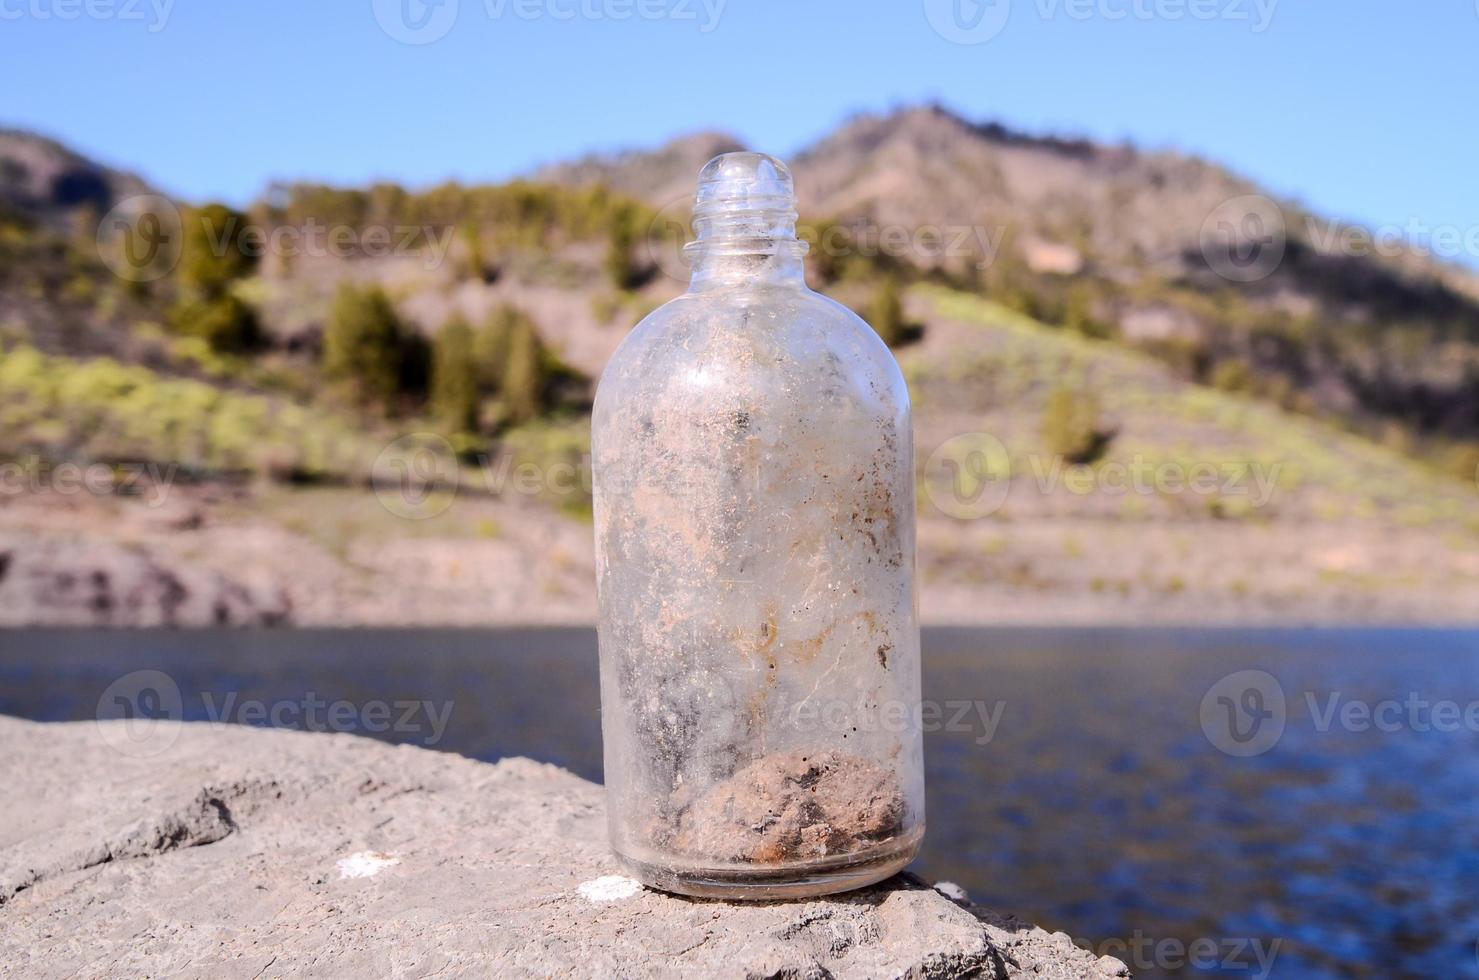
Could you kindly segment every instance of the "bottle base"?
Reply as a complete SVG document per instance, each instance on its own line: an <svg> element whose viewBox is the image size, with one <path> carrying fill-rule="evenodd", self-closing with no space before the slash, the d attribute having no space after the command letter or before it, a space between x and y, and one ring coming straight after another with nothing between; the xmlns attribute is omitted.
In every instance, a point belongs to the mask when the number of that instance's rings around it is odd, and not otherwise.
<svg viewBox="0 0 1479 980"><path fill-rule="evenodd" d="M645 885L659 890L693 897L745 901L759 901L807 898L853 890L877 883L904 869L917 855L925 830L921 825L902 837L866 851L803 863L779 866L678 866L638 860L617 852L616 858L630 874Z"/></svg>

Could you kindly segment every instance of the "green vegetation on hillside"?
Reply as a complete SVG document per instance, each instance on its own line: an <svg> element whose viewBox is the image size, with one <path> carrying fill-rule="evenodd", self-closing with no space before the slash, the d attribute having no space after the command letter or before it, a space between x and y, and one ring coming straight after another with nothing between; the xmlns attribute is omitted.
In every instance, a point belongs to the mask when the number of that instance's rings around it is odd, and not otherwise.
<svg viewBox="0 0 1479 980"><path fill-rule="evenodd" d="M1103 455L1111 436L1101 427L1097 397L1066 386L1058 386L1050 393L1043 416L1042 433L1047 452L1063 457L1067 462L1074 464L1092 463Z"/></svg>
<svg viewBox="0 0 1479 980"><path fill-rule="evenodd" d="M616 228L645 228L652 217L651 208L598 187L576 189L516 180L504 185L465 186L452 182L418 193L393 184L377 184L363 190L300 183L277 188L254 212L257 219L270 226L369 228L403 226L412 236L408 246L425 245L425 229L461 228L465 237L476 235L479 251L512 246L547 247L562 242L607 239ZM478 263L497 262L495 254Z"/></svg>
<svg viewBox="0 0 1479 980"><path fill-rule="evenodd" d="M1284 513L1308 513L1322 519L1360 519L1382 513L1407 523L1449 521L1479 529L1479 503L1471 476L1458 480L1378 443L1252 397L1179 380L1156 358L1113 342L1084 337L1052 327L976 296L926 285L917 290L942 317L981 328L968 348L932 356L918 350L902 359L921 413L969 413L1007 445L1015 475L1032 474L1042 452L1070 457L1093 442L1084 433L1114 433L1101 452L1081 461L1091 468L1107 464L1171 465L1186 473L1199 464L1225 472L1261 472L1276 480L1278 491L1270 505ZM1217 516L1256 516L1243 501L1222 499L1215 492L1205 499Z"/></svg>
<svg viewBox="0 0 1479 980"><path fill-rule="evenodd" d="M406 386L408 334L385 291L377 285L362 289L346 282L340 286L324 333L323 368L328 379L345 384L360 403L388 409Z"/></svg>
<svg viewBox="0 0 1479 980"><path fill-rule="evenodd" d="M47 459L106 462L154 461L173 463L200 473L252 472L285 479L349 478L374 458L374 443L350 418L259 395L235 393L200 381L160 376L149 369L104 358L82 361L46 355L26 346L0 352L0 453L15 458L34 452Z"/></svg>
<svg viewBox="0 0 1479 980"><path fill-rule="evenodd" d="M431 406L434 415L446 430L455 434L473 431L477 426L479 405L476 364L473 358L473 331L464 318L457 316L444 325L434 338L431 377Z"/></svg>
<svg viewBox="0 0 1479 980"><path fill-rule="evenodd" d="M883 279L877 289L867 319L885 343L892 347L899 345L904 338L907 327L904 318L904 313L899 283L896 278L890 276Z"/></svg>

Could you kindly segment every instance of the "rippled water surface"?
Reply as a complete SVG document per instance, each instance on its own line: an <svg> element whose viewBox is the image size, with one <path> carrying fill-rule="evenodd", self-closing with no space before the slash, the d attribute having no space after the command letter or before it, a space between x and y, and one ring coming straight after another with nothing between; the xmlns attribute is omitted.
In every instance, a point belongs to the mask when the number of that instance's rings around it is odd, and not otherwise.
<svg viewBox="0 0 1479 980"><path fill-rule="evenodd" d="M979 902L1011 909L1129 962L1139 975L1479 977L1479 633L1408 630L1289 631L1029 630L925 631L929 832L918 873L959 883ZM205 721L224 706L238 720L248 702L289 705L276 716L282 724L327 726L328 709L306 718L305 701L349 702L344 727L486 759L527 754L599 780L601 764L594 633L587 631L373 631L118 633L51 631L0 634L0 712L43 720L92 719L108 686L136 669L157 669L176 682L185 717ZM392 703L392 723L423 700L451 710L443 731L423 709L408 717L408 731L373 732L380 718L360 709L371 702ZM1263 671L1217 685L1237 671Z"/></svg>

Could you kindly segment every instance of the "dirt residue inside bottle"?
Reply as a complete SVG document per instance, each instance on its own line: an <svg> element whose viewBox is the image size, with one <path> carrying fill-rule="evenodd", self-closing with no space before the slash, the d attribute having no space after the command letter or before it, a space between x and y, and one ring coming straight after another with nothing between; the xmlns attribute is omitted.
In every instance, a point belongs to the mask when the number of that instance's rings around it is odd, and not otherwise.
<svg viewBox="0 0 1479 980"><path fill-rule="evenodd" d="M896 772L835 751L815 754L775 754L755 761L707 790L679 813L671 846L682 853L712 861L772 864L840 855L866 849L900 834L905 806Z"/></svg>

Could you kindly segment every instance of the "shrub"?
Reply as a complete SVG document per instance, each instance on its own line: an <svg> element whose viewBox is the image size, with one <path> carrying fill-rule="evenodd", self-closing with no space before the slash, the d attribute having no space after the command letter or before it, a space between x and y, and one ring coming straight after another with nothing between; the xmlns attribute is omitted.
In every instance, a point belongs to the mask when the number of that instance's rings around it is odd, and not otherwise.
<svg viewBox="0 0 1479 980"><path fill-rule="evenodd" d="M459 316L445 324L435 337L432 346L431 383L431 407L436 417L450 433L471 432L477 425L479 402L477 380L477 365L473 357L473 333L466 321Z"/></svg>
<svg viewBox="0 0 1479 980"><path fill-rule="evenodd" d="M378 285L363 290L347 283L340 287L325 331L323 358L325 372L332 379L347 383L362 402L388 405L406 381L402 374L406 344L402 325L387 295Z"/></svg>
<svg viewBox="0 0 1479 980"><path fill-rule="evenodd" d="M1085 280L1075 281L1067 290L1064 300L1062 326L1084 336L1102 339L1107 338L1111 332L1107 326L1094 316L1095 299L1093 289Z"/></svg>
<svg viewBox="0 0 1479 980"><path fill-rule="evenodd" d="M1210 381L1211 385L1220 390L1231 392L1250 392L1254 390L1256 381L1253 371L1247 363L1241 360L1226 360L1217 363L1211 372Z"/></svg>
<svg viewBox="0 0 1479 980"><path fill-rule="evenodd" d="M171 308L168 319L173 330L181 335L203 339L215 352L243 352L259 346L262 335L256 315L252 308L233 294L223 293L216 296L193 296L182 299Z"/></svg>
<svg viewBox="0 0 1479 980"><path fill-rule="evenodd" d="M180 263L177 273L179 298L170 310L168 321L178 333L203 339L217 352L244 352L260 345L263 335L253 309L234 293L234 285L255 269L257 258L242 247L241 234L247 223L241 214L223 205L212 204L188 212L184 219Z"/></svg>
<svg viewBox="0 0 1479 980"><path fill-rule="evenodd" d="M508 420L515 424L525 423L539 416L545 407L545 395L547 382L546 361L537 333L530 321L521 317L509 332L507 354L500 385L500 395Z"/></svg>
<svg viewBox="0 0 1479 980"><path fill-rule="evenodd" d="M82 360L42 354L27 346L0 353L0 453L39 451L54 459L88 458L96 461L151 460L208 472L246 471L307 477L350 474L375 452L352 419L266 397L222 389L193 379L164 376L138 365L125 365L108 358Z"/></svg>
<svg viewBox="0 0 1479 980"><path fill-rule="evenodd" d="M487 394L496 394L501 387L508 354L510 336L524 316L517 308L505 304L492 311L473 337L472 358L476 366L479 387Z"/></svg>
<svg viewBox="0 0 1479 980"><path fill-rule="evenodd" d="M213 298L222 294L237 280L251 274L256 265L256 257L242 248L241 235L247 224L243 215L221 204L211 204L191 211L184 218L182 250L178 275L181 286Z"/></svg>
<svg viewBox="0 0 1479 980"><path fill-rule="evenodd" d="M481 282L491 282L496 276L487 258L483 243L481 230L474 223L464 222L460 227L466 250L463 259L463 272L466 277Z"/></svg>
<svg viewBox="0 0 1479 980"><path fill-rule="evenodd" d="M613 285L619 290L627 290L639 284L638 272L633 255L638 236L635 224L635 215L626 210L619 210L612 218L605 264L607 273Z"/></svg>
<svg viewBox="0 0 1479 980"><path fill-rule="evenodd" d="M893 277L886 277L880 285L870 306L868 320L880 337L891 347L898 345L904 338L906 328L898 280Z"/></svg>
<svg viewBox="0 0 1479 980"><path fill-rule="evenodd" d="M1081 464L1093 462L1102 456L1113 434L1100 426L1098 399L1066 386L1060 386L1053 391L1049 397L1042 421L1042 434L1047 452L1062 456L1068 463Z"/></svg>

